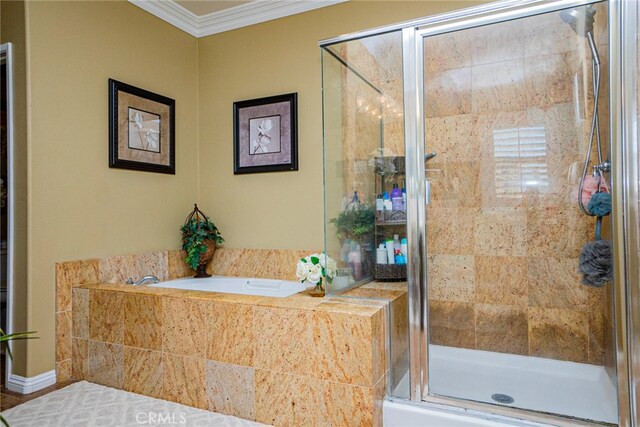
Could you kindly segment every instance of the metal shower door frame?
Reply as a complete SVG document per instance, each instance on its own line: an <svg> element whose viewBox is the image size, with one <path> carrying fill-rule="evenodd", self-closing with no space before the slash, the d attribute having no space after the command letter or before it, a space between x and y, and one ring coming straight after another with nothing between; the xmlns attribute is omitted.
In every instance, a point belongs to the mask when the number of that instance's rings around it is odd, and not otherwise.
<svg viewBox="0 0 640 427"><path fill-rule="evenodd" d="M553 415L448 397L433 396L429 394L428 348L429 339L428 316L427 240L425 196L425 178L424 155L425 150L424 85L424 41L426 37L599 2L584 0L524 0L498 2L431 17L402 26L405 127L405 148L407 175L408 287L410 370L410 399L423 405L445 410L482 416L489 414L496 418L508 417L563 426L595 425ZM614 301L616 313L616 337L619 421L620 426L635 426L639 416L637 402L640 385L640 354L634 355L629 349L640 348L640 288L638 284L638 244L640 231L633 229L629 234L624 231L640 224L638 209L637 88L637 54L631 51L631 43L635 49L635 34L632 30L637 30L637 3L630 0L609 0L610 73L610 97L612 169L614 213L612 219L614 242ZM634 76L632 66L630 57L636 59ZM634 307L627 306L627 301L635 301Z"/></svg>

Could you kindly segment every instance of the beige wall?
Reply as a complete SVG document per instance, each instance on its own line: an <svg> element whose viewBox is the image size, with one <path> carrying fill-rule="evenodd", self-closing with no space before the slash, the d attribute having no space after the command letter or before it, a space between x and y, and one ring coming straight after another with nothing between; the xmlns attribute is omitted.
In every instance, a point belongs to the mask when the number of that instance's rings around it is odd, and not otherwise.
<svg viewBox="0 0 640 427"><path fill-rule="evenodd" d="M29 100L28 159L24 162L29 171L28 212L20 212L28 220L28 295L15 307L22 312L27 306L28 329L38 331L39 339L28 342L27 366L15 373L32 376L54 368L54 262L180 247L178 229L194 200L214 219L231 247L292 248L322 247L322 148L320 56L317 40L349 32L464 7L477 2L351 2L197 40L127 2L51 2L29 1L26 6L27 82ZM107 168L107 79L111 77L176 99L176 176L112 169ZM293 91L299 92L299 172L234 176L232 162L232 102Z"/></svg>
<svg viewBox="0 0 640 427"><path fill-rule="evenodd" d="M14 97L13 121L14 143L13 147L14 167L14 209L17 214L14 218L14 261L13 265L14 285L14 298L18 303L14 310L13 327L15 331L26 330L28 325L26 308L27 294L27 215L28 211L27 196L27 124L26 81L27 71L26 57L25 6L23 1L1 1L0 6L0 43L12 42L13 87ZM25 348L25 341L13 343L13 349L16 356L13 364L15 372L25 372L26 367Z"/></svg>
<svg viewBox="0 0 640 427"><path fill-rule="evenodd" d="M54 263L65 260L178 248L180 243L178 228L196 200L197 132L197 40L125 1L112 2L27 2L27 9L31 100L29 169L30 173L29 258L29 329L38 331L40 339L29 342L27 375L32 376L54 368ZM109 77L176 99L176 176L108 168L108 82Z"/></svg>
<svg viewBox="0 0 640 427"><path fill-rule="evenodd" d="M314 248L323 246L322 149L322 115L320 51L317 41L342 34L469 6L479 2L377 1L351 1L346 3L200 39L198 44L199 56L200 130L199 201L221 229L229 247L285 248ZM299 171L233 176L233 145L232 106L234 101L257 98L288 92L298 92Z"/></svg>

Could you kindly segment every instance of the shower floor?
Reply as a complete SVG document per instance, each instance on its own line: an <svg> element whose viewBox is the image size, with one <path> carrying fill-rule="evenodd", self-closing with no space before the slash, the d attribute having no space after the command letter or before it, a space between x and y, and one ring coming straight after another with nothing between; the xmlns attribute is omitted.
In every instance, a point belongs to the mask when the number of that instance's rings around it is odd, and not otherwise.
<svg viewBox="0 0 640 427"><path fill-rule="evenodd" d="M459 398L495 404L500 404L492 399L493 394L503 394L513 398L513 403L502 405L609 423L617 423L617 392L615 386L604 367L542 358L430 345L429 386L432 394ZM396 388L398 396L408 389L409 375L407 371Z"/></svg>

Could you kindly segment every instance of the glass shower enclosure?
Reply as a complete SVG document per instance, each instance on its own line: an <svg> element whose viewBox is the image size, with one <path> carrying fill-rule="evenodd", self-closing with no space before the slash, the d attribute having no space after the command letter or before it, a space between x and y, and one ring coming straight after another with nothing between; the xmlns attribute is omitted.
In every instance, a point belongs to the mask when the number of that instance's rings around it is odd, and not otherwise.
<svg viewBox="0 0 640 427"><path fill-rule="evenodd" d="M613 51L618 56L619 39L612 40L620 8L619 2L555 1L506 1L322 42L325 186L325 246L341 272L328 291L331 296L370 281L395 283L393 289L405 289L407 306L391 308L388 396L479 410L542 421L561 420L615 424L628 415L619 416L619 379L627 374L620 369L620 310L622 285L612 278L623 229L615 224L617 183L613 178L622 156L612 140L611 88L618 87L609 74L617 68L608 61ZM406 194L402 204L392 204L398 192ZM396 345L407 339L411 346Z"/></svg>

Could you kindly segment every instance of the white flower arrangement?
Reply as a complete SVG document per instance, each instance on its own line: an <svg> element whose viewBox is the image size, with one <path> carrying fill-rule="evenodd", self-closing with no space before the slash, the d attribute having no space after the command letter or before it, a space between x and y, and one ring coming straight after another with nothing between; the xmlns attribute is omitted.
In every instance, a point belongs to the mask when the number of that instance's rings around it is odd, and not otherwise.
<svg viewBox="0 0 640 427"><path fill-rule="evenodd" d="M337 266L335 261L330 257L324 253L321 254L315 253L300 259L297 264L296 274L302 283L308 282L316 286L321 286L325 278L330 284L337 271Z"/></svg>

